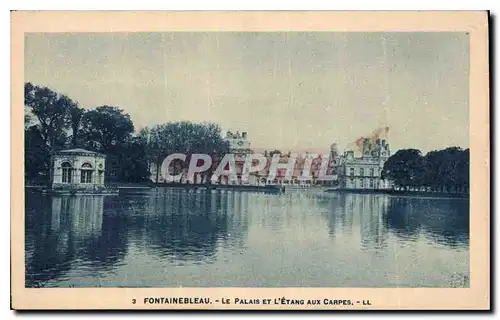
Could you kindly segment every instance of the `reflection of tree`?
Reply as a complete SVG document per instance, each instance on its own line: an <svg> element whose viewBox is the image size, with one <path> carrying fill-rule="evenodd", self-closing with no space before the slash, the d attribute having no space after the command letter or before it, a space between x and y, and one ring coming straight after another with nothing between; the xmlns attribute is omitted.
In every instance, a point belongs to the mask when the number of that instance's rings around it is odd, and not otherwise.
<svg viewBox="0 0 500 320"><path fill-rule="evenodd" d="M349 233L353 230L353 225L359 223L362 249L380 249L387 247L388 230L400 237L409 240L416 240L422 233L436 243L448 246L459 246L468 245L469 237L469 204L467 200L451 199L415 198L403 197L391 197L384 195L350 194L331 194L327 196L315 196L316 200L311 204L320 207L327 224L330 236L334 238L338 232Z"/></svg>
<svg viewBox="0 0 500 320"><path fill-rule="evenodd" d="M438 244L450 246L468 246L469 242L469 200L453 199L454 200L443 199L429 199L422 203L422 219L425 232Z"/></svg>
<svg viewBox="0 0 500 320"><path fill-rule="evenodd" d="M468 245L469 237L469 201L458 199L402 198L393 197L390 202L386 222L387 226L397 235L401 237L408 238L416 237L421 231L436 243L448 246L464 246Z"/></svg>
<svg viewBox="0 0 500 320"><path fill-rule="evenodd" d="M210 260L216 253L218 244L231 242L233 246L235 241L241 245L241 239L247 228L246 217L243 213L244 207L249 206L241 192L236 192L201 190L191 190L167 188L162 188L156 195L148 198L141 202L129 203L125 205L138 213L131 216L129 228L141 233L150 244L156 254L175 259L201 261Z"/></svg>
<svg viewBox="0 0 500 320"><path fill-rule="evenodd" d="M60 196L46 197L38 195L27 195L26 204L26 253L26 281L27 286L39 285L49 280L59 278L70 269L71 262L77 259L81 261L94 260L93 256L98 252L97 248L104 243L101 238L103 223L103 204L104 200L102 196ZM98 267L102 269L102 263ZM106 241L107 246L111 244Z"/></svg>
<svg viewBox="0 0 500 320"><path fill-rule="evenodd" d="M415 202L410 202L408 198L404 198L392 197L390 201L387 213L386 220L387 227L393 231L397 235L406 239L416 239L420 232L421 222L418 218L419 212L419 208L415 206Z"/></svg>

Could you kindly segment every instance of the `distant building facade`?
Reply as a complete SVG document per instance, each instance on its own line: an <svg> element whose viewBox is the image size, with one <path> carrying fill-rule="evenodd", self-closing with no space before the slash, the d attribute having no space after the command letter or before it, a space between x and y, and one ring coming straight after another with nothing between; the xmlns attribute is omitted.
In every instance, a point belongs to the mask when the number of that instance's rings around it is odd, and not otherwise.
<svg viewBox="0 0 500 320"><path fill-rule="evenodd" d="M228 176L223 176L219 177L217 183L224 184L242 184L242 180L243 170L247 154L253 154L247 132L241 132L237 131L234 133L228 130L224 139L226 141L229 143L229 153L233 154L235 159L236 171L236 181L231 181ZM256 184L257 182L256 176L250 173L247 184ZM215 160L214 163L214 168L218 167L219 161ZM229 169L227 166L225 169Z"/></svg>
<svg viewBox="0 0 500 320"><path fill-rule="evenodd" d="M228 131L225 138L224 138L229 144L230 153L241 156L245 156L248 154L254 153L251 148L251 144L248 138L247 132L242 132L241 135L239 131L234 132Z"/></svg>
<svg viewBox="0 0 500 320"><path fill-rule="evenodd" d="M270 171L272 160L272 156L268 155L266 158L267 162L265 167L262 171L257 173L258 180L260 184L276 185L309 186L318 184L326 186L331 186L337 178L333 169L331 159L324 159L323 155L319 154L310 160L310 167L306 169L306 160L310 155L306 152L305 154L297 155L294 167L290 176L287 178L287 170L282 168L278 169L273 179L270 178ZM324 161L328 160L327 166L325 171L326 175L330 176L329 180L322 181L320 178L321 169ZM288 163L290 160L290 154L281 155L279 163Z"/></svg>
<svg viewBox="0 0 500 320"><path fill-rule="evenodd" d="M51 163L52 179L52 188L56 189L63 188L84 188L104 187L105 163L105 155L100 153L83 149L70 149L57 152L53 154Z"/></svg>
<svg viewBox="0 0 500 320"><path fill-rule="evenodd" d="M356 156L354 151L348 150L340 154L336 143L331 145L328 159L319 153L310 163L309 174L305 173L307 153L298 156L290 177L286 175L286 169L282 168L278 169L274 177L270 178L270 171L272 160L272 155L265 152L266 164L262 170L250 173L247 182L242 179L245 161L248 154L254 154L247 133L238 131L235 133L228 131L224 139L229 143L229 152L234 155L236 167L236 180L231 180L229 176L223 175L219 177L215 184L230 184L269 185L297 185L301 186L320 185L327 187L336 187L344 189L387 189L393 187L389 181L381 177L384 164L391 155L389 145L385 139L364 138L360 140L358 146L361 152L361 156ZM196 173L191 179L187 179L187 165L177 162L170 165L169 172L176 175L183 173L174 180L170 178L165 179L160 171L157 182L168 183L172 182L194 184L206 183L211 177L203 173ZM279 163L285 164L291 160L290 153L281 155ZM220 165L221 158L214 158L212 164L212 173ZM153 167L151 181L156 181L157 175ZM326 180L321 179L322 170L330 178ZM322 168L324 160L327 168ZM229 164L224 169L229 170ZM255 159L253 165L257 164Z"/></svg>
<svg viewBox="0 0 500 320"><path fill-rule="evenodd" d="M386 140L364 138L361 142L361 156L355 157L354 151L350 150L345 152L341 157L336 149L336 145L332 145L332 155L339 179L339 187L343 189L388 189L392 187L391 182L382 178L381 174L385 163L390 156L390 147Z"/></svg>

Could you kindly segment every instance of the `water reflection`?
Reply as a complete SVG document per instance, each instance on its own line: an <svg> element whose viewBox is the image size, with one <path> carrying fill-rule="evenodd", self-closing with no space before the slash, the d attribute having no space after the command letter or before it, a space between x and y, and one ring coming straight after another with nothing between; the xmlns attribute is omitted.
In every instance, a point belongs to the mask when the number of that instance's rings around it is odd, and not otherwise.
<svg viewBox="0 0 500 320"><path fill-rule="evenodd" d="M248 206L248 195L244 193L239 193L223 191L199 191L169 188L165 188L159 192L141 197L112 198L112 200L124 204L125 209L121 214L127 217L129 227L136 238L143 240L146 244L145 250L152 251L151 253L161 258L169 258L176 261L195 261L199 263L210 263L216 257L218 245L235 247L243 245L243 238L247 228L247 217L245 213Z"/></svg>
<svg viewBox="0 0 500 320"><path fill-rule="evenodd" d="M38 285L50 279L60 277L70 270L73 262L78 261L85 267L92 267L94 261L102 261L101 256L106 260L114 256L107 253L102 255L100 250L106 240L103 236L107 224L103 219L103 196L97 196L48 196L30 197L26 203L26 276L27 286Z"/></svg>
<svg viewBox="0 0 500 320"><path fill-rule="evenodd" d="M415 241L419 236L423 235L430 241L443 246L458 247L469 246L469 201L460 199L405 198L391 197L390 204L387 213L385 222L390 230L400 237Z"/></svg>
<svg viewBox="0 0 500 320"><path fill-rule="evenodd" d="M395 197L384 195L350 194L327 196L321 195L316 196L316 204L330 210L323 210L323 216L329 229L330 236L334 240L337 233L346 234L352 234L354 225L359 226L359 232L361 239L361 249L375 249L380 250L386 248L389 235L393 234L405 241L417 241L421 236L436 244L452 247L467 247L469 243L469 200L457 199Z"/></svg>
<svg viewBox="0 0 500 320"><path fill-rule="evenodd" d="M232 279L265 279L279 283L287 282L264 276L282 273L288 279L324 278L322 285L343 285L339 274L346 274L346 281L359 278L360 283L386 283L388 278L404 278L408 281L425 281L420 279L409 280L415 273L400 274L416 263L422 263L422 274L436 282L436 268L443 264L443 254L461 259L456 269L468 268L468 259L454 251L457 247L468 252L469 238L469 209L467 200L407 198L377 195L322 193L297 193L269 194L223 190L192 190L169 188L161 188L150 192L107 197L99 196L45 196L26 193L26 286L69 284L87 281L81 279L99 279L110 283L141 284L141 277L146 277L156 285L170 285L162 276L162 270L168 269L179 274L178 283L188 283L192 278L174 267L189 267L192 273L209 274L212 280L227 283ZM363 262L370 263L372 269L363 276L351 269ZM283 265L283 261L293 261L294 267ZM348 269L333 272L329 266ZM207 281L201 276L197 283Z"/></svg>

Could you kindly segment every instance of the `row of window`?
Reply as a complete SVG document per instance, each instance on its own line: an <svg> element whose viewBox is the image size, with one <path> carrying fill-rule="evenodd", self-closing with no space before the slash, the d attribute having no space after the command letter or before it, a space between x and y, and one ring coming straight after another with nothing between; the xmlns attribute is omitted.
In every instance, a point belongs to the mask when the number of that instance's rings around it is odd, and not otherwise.
<svg viewBox="0 0 500 320"><path fill-rule="evenodd" d="M87 170L83 170L85 171L81 171L80 178L80 183L92 183L92 177L93 171ZM72 181L72 173L70 168L63 168L62 171L62 182L65 183L71 183Z"/></svg>
<svg viewBox="0 0 500 320"><path fill-rule="evenodd" d="M63 169L66 168L71 168L72 166L69 162L65 162L61 164L61 166ZM92 168L92 165L90 163L86 162L87 163L82 164L81 168L85 168L90 169ZM100 165L101 167L103 166L101 165Z"/></svg>
<svg viewBox="0 0 500 320"><path fill-rule="evenodd" d="M377 187L375 179L360 179L360 187L363 188L367 187L370 188L375 188ZM351 186L355 186L355 179L353 178L351 178L350 181ZM366 186L365 184L366 182Z"/></svg>
<svg viewBox="0 0 500 320"><path fill-rule="evenodd" d="M80 167L88 170L82 170L80 176L80 183L92 183L92 179L93 171L88 169L92 169L92 165L89 163L85 163ZM69 162L65 162L61 164L62 170L62 182L65 183L72 183L72 166Z"/></svg>
<svg viewBox="0 0 500 320"><path fill-rule="evenodd" d="M369 171L367 169L368 176L377 176L378 172L377 173L377 168L370 168ZM355 169L354 167L350 167L349 170L349 174L350 176L354 176L355 174ZM361 176L365 176L365 172L364 168L359 168L359 175Z"/></svg>

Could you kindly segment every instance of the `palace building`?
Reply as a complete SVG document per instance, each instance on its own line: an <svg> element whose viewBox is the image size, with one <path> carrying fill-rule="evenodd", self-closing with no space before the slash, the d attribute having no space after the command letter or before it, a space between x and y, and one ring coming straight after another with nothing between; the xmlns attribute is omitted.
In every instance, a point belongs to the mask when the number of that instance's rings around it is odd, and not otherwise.
<svg viewBox="0 0 500 320"><path fill-rule="evenodd" d="M343 156L339 155L335 144L332 145L331 152L339 179L339 187L342 189L387 189L391 187L391 182L381 177L384 164L390 156L390 149L389 145L385 139L363 138L357 143L360 148L361 156L356 157L353 149L345 151Z"/></svg>

